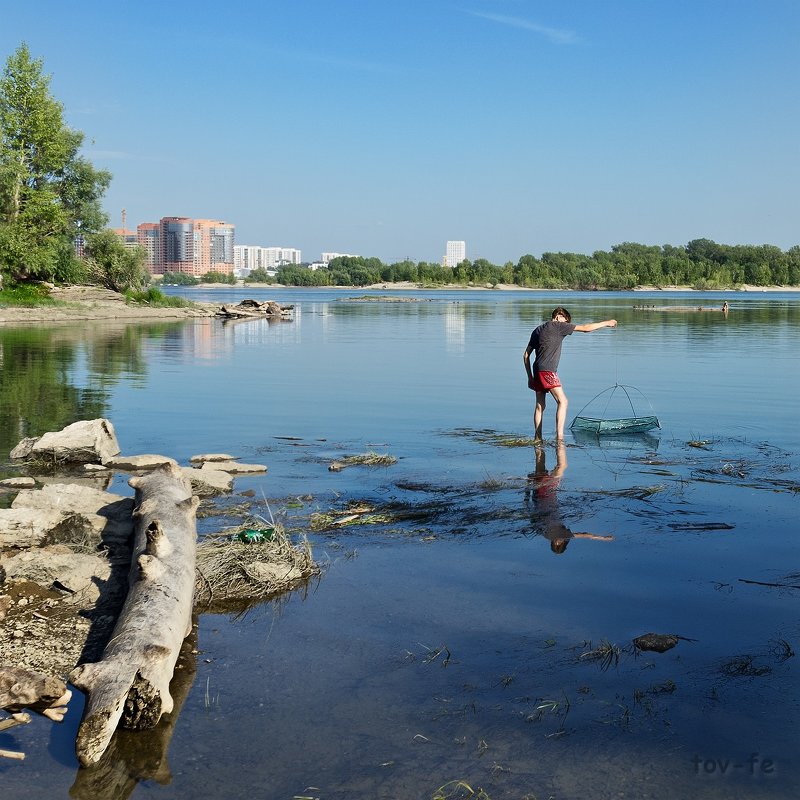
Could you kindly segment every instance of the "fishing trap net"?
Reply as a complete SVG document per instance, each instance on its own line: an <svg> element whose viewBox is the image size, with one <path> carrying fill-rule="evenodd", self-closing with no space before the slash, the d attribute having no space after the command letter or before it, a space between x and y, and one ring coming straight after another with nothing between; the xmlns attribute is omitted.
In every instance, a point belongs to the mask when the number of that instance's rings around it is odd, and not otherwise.
<svg viewBox="0 0 800 800"><path fill-rule="evenodd" d="M573 420L570 426L572 431L593 433L597 435L612 435L642 433L660 427L659 421L647 399L637 387L617 383L601 392L588 402ZM651 414L639 414L631 394L633 393L639 398L639 410L645 402Z"/></svg>

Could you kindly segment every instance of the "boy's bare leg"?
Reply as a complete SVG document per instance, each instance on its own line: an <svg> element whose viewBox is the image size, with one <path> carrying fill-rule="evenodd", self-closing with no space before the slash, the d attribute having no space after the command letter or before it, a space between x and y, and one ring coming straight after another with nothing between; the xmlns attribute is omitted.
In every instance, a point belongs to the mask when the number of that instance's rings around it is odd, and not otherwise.
<svg viewBox="0 0 800 800"><path fill-rule="evenodd" d="M546 392L536 391L536 402L534 414L534 441L542 441L542 426L544 410L546 405Z"/></svg>
<svg viewBox="0 0 800 800"><path fill-rule="evenodd" d="M568 400L566 395L562 387L554 387L549 391L557 402L556 419L556 436L557 440L563 440L565 424L567 416Z"/></svg>

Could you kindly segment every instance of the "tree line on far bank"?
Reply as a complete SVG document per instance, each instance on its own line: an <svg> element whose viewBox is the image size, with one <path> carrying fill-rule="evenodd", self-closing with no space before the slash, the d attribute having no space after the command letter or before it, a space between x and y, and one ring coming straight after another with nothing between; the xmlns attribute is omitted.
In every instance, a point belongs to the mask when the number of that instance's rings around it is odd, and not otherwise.
<svg viewBox="0 0 800 800"><path fill-rule="evenodd" d="M613 246L610 251L596 251L590 256L568 252L544 253L540 258L524 254L518 261L497 265L485 259L465 260L452 268L435 263L406 260L388 265L375 258L344 256L332 260L327 267L313 270L303 266L293 265L280 267L274 277L261 270L252 271L247 280L254 282L272 282L295 286L364 286L377 283L410 282L423 285L486 285L511 284L527 288L593 290L626 290L641 286L687 286L702 290L735 288L742 285L767 286L800 286L800 245L784 251L774 245L725 245L706 239L696 239L683 246L652 246L634 243L625 243Z"/></svg>

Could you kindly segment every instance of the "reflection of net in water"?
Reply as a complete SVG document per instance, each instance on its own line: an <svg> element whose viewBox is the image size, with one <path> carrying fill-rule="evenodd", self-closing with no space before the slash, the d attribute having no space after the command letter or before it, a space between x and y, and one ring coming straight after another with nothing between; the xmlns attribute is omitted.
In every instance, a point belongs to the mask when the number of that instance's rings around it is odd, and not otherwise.
<svg viewBox="0 0 800 800"><path fill-rule="evenodd" d="M597 395L587 403L573 420L570 427L574 431L585 431L600 435L628 434L645 432L661 426L648 401L637 387L615 384ZM651 413L646 415L638 414L630 392L636 392L647 404Z"/></svg>
<svg viewBox="0 0 800 800"><path fill-rule="evenodd" d="M657 451L660 445L660 433L658 429L654 429L647 431L628 431L620 432L610 436L599 436L595 430L578 428L572 428L572 434L576 443L583 446L598 448L605 451L613 451L617 453L623 451L629 454L648 450Z"/></svg>

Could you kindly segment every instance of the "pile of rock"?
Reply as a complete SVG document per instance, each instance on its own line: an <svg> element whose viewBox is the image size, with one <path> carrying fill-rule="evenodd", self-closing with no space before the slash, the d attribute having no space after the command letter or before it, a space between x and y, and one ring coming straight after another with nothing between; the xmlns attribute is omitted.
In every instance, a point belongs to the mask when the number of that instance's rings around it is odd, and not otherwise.
<svg viewBox="0 0 800 800"><path fill-rule="evenodd" d="M134 730L154 729L162 715L177 710L169 687L182 646L191 631L197 581L207 590L201 601L206 609L225 599L259 599L297 586L318 572L306 540L296 546L277 523L255 532L255 539L219 534L197 546L196 513L199 497L231 492L234 475L266 472L266 465L244 464L231 454L217 453L193 456L190 466L179 466L174 459L158 455L121 456L113 426L107 419L77 422L61 431L21 441L11 454L29 474L0 482L0 491L16 493L10 508L0 509L0 706L13 716L0 718L0 730L29 720L20 708L33 708L55 720L63 718L70 695L63 681L48 676L58 673L88 695L75 749L82 765L95 764L108 749L117 725ZM115 472L134 473L128 483L135 491L135 498L108 493ZM22 753L0 750L0 757L21 758Z"/></svg>
<svg viewBox="0 0 800 800"><path fill-rule="evenodd" d="M134 499L107 491L116 473L146 474L167 464L176 465L175 459L159 455L121 456L113 424L107 419L76 422L57 432L22 440L10 455L30 474L0 481L0 492L17 492L9 508L0 509L0 651L3 663L64 676L79 662L96 657L106 641L126 594L134 523ZM231 492L235 474L264 473L265 465L245 464L225 453L193 456L191 466L177 467L191 484L193 494L205 497Z"/></svg>

